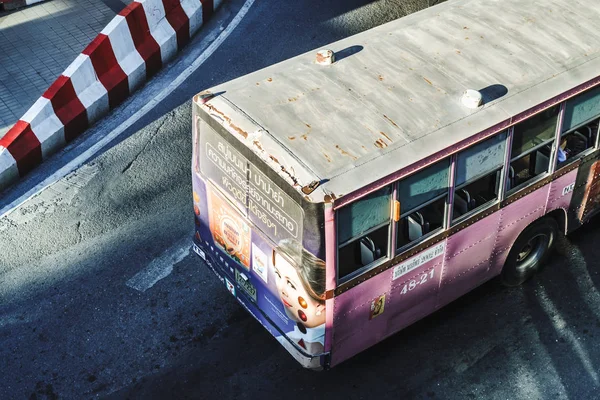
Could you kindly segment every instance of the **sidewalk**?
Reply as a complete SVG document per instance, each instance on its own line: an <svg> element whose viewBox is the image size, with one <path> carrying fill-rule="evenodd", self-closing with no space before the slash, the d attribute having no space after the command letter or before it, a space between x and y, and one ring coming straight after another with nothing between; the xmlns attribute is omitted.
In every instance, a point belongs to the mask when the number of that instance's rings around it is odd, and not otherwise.
<svg viewBox="0 0 600 400"><path fill-rule="evenodd" d="M127 0L51 0L14 12L0 13L0 138L4 135L89 43L108 23L116 14L118 9L126 6Z"/></svg>

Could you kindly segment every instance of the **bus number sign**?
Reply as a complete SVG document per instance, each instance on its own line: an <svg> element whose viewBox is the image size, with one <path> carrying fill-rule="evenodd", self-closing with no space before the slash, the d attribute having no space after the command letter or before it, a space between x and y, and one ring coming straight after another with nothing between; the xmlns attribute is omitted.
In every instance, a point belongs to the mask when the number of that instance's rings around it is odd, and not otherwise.
<svg viewBox="0 0 600 400"><path fill-rule="evenodd" d="M445 250L445 242L443 242L427 250L405 262L398 265L393 269L393 280L395 280L443 254Z"/></svg>

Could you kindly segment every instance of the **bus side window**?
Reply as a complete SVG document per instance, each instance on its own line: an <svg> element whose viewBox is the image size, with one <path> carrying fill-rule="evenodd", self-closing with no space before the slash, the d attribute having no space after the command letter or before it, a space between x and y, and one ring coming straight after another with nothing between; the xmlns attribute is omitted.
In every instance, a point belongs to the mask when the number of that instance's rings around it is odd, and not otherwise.
<svg viewBox="0 0 600 400"><path fill-rule="evenodd" d="M412 175L399 182L398 191L398 199L402 207L400 219L398 223L396 237L396 246L399 250L418 240L422 237L439 230L443 227L445 216L445 211L449 187L448 183L450 159L446 159Z"/></svg>
<svg viewBox="0 0 600 400"><path fill-rule="evenodd" d="M548 171L550 164L550 155L548 150L552 145L555 136L559 105L539 113L520 123L514 126L510 166L514 171L513 187L507 189L512 190L527 183L537 176Z"/></svg>
<svg viewBox="0 0 600 400"><path fill-rule="evenodd" d="M464 150L457 155L455 175L455 188L453 210L453 220L458 218L498 199L501 172L504 162L506 143L506 130L484 141Z"/></svg>
<svg viewBox="0 0 600 400"><path fill-rule="evenodd" d="M391 198L392 190L391 186L387 186L337 210L338 262L338 279L342 279L370 264L387 257L391 216Z"/></svg>
<svg viewBox="0 0 600 400"><path fill-rule="evenodd" d="M557 165L560 167L576 160L580 154L591 148L594 148L597 140L599 126L600 106L600 88L593 88L566 101L561 134L561 139L557 149Z"/></svg>

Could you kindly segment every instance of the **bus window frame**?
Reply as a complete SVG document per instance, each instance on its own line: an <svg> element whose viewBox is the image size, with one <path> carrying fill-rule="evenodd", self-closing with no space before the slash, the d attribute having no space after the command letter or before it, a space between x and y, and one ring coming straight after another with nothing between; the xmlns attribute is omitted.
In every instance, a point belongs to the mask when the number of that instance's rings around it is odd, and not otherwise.
<svg viewBox="0 0 600 400"><path fill-rule="evenodd" d="M403 254L407 250L436 235L445 231L448 227L449 202L448 201L451 187L449 186L447 192L432 199L406 212L401 214L398 221L394 221L394 225L396 226L396 231L398 230L398 226L403 218L405 218L413 213L418 211L444 198L445 196L446 200L444 206L444 212L442 220L442 226L421 236L417 239L399 247L395 245L397 241L397 233L393 240L395 251L395 255ZM400 182L395 182L396 186L400 184Z"/></svg>
<svg viewBox="0 0 600 400"><path fill-rule="evenodd" d="M466 220L479 213L487 210L500 204L504 198L506 191L507 175L506 171L508 170L507 166L510 161L508 159L510 156L510 146L512 146L512 134L513 126L501 130L489 136L482 140L460 150L452 155L453 161L451 166L452 184L450 189L452 193L450 205L451 208L448 217L448 229L460 224ZM504 151L503 164L499 167L493 170L479 174L470 180L463 182L461 185L455 186L455 178L457 165L458 155L462 152L496 136L505 134L504 143ZM456 190L466 186L500 170L500 176L497 183L498 187L498 193L495 200L491 200L463 214L456 218L453 218L454 212L454 198Z"/></svg>
<svg viewBox="0 0 600 400"><path fill-rule="evenodd" d="M562 138L573 133L578 129L591 123L597 120L598 124L596 131L594 143L585 150L569 158L563 162L559 164L557 156L554 160L554 166L555 170L559 170L576 162L579 160L584 158L593 152L598 149L599 144L600 128L600 115L592 118L561 134L560 133L555 143L553 150L558 154L558 147Z"/></svg>
<svg viewBox="0 0 600 400"><path fill-rule="evenodd" d="M365 198L363 197L348 203L334 211L335 230L336 260L335 270L336 272L336 284L340 285L353 279L358 276L364 274L390 260L394 257L390 240L392 236L392 228L395 223L393 216L394 199L396 192L396 187L395 182L391 184L390 199L390 217L388 221L377 225L364 232L359 236L353 237L341 243L337 241L339 234L339 220L338 216L340 210L357 202ZM384 227L387 223L388 227L388 240L386 253L372 262L359 268L340 278L340 249ZM383 185L379 190L389 185Z"/></svg>
<svg viewBox="0 0 600 400"><path fill-rule="evenodd" d="M555 172L557 152L556 144L559 139L562 127L564 114L565 110L566 100L548 106L528 116L512 125L509 130L510 142L510 147L507 146L508 158L508 163L504 165L509 171L512 163L529 155L550 144L550 149L549 164L545 172L538 174L526 181L518 185L508 188L508 173L504 182L504 197L510 196L522 190L534 185L550 176ZM556 116L556 122L554 136L550 139L538 144L515 157L512 154L512 147L514 136L515 126L525 122L556 106L560 107Z"/></svg>
<svg viewBox="0 0 600 400"><path fill-rule="evenodd" d="M502 166L486 173L480 175L473 179L453 188L453 192L459 190L468 185L495 173L500 172L500 176L497 183L498 187L497 186L498 194L495 200L490 200L463 214L453 219L452 218L453 214L450 216L451 220L450 227L453 227L463 222L467 219L478 213L486 210L496 205L502 201L501 195L501 191L504 180L505 171L506 169L504 164ZM452 205L452 213L454 213L454 202Z"/></svg>

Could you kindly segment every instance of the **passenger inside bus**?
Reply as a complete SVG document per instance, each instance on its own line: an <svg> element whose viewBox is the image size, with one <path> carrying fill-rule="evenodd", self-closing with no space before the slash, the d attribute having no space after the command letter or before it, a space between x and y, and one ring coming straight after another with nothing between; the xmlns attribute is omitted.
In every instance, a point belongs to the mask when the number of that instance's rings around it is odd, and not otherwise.
<svg viewBox="0 0 600 400"><path fill-rule="evenodd" d="M589 124L578 128L571 132L567 133L562 136L560 145L557 150L557 163L559 167L567 163L567 161L571 160L576 156L582 153L586 150L594 146L598 130L598 122L597 120Z"/></svg>

